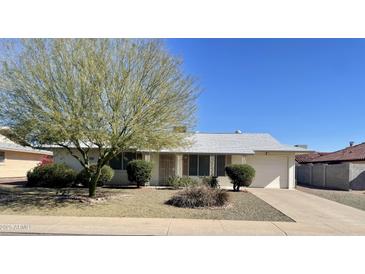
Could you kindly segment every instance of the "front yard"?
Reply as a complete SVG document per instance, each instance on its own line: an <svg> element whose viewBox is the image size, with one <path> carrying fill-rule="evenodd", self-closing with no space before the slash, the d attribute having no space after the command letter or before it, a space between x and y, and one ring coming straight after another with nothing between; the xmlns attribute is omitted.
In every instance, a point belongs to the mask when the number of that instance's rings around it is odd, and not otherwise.
<svg viewBox="0 0 365 274"><path fill-rule="evenodd" d="M340 203L349 206L362 210L365 210L365 191L346 191L336 190L320 189L303 186L297 186L298 190L302 191L319 196L320 197Z"/></svg>
<svg viewBox="0 0 365 274"><path fill-rule="evenodd" d="M87 194L87 189L77 188L71 188L59 190L43 188L33 188L0 186L0 214L43 215L74 216L127 217L164 218L218 219L262 221L282 221L291 222L293 220L249 192L230 192L230 201L228 206L221 208L198 209L182 208L166 205L165 202L178 190L149 188L135 189L134 188L126 189L98 188L97 193L102 197L99 201L91 202L84 198Z"/></svg>

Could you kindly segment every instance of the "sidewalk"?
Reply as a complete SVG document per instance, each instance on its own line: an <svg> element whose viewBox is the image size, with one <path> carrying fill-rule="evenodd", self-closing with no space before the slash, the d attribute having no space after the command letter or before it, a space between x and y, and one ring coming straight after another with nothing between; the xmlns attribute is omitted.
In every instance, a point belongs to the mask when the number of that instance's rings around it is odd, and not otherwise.
<svg viewBox="0 0 365 274"><path fill-rule="evenodd" d="M272 236L297 235L365 235L365 225L350 226L347 231L334 228L325 224L292 223L286 222L267 222L245 221L215 220L181 219L116 218L107 217L83 217L39 216L0 215L0 235L89 235L154 235L158 236L175 235L247 235L268 235Z"/></svg>

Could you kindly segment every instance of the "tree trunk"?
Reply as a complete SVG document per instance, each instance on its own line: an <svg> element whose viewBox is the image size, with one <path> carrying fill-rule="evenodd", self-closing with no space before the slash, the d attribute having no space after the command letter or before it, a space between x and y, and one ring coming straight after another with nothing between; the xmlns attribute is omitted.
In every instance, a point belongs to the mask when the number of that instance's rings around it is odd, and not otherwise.
<svg viewBox="0 0 365 274"><path fill-rule="evenodd" d="M98 181L100 176L100 169L95 172L97 173L95 173L90 176L89 187L89 197L95 197L97 184Z"/></svg>
<svg viewBox="0 0 365 274"><path fill-rule="evenodd" d="M89 184L89 197L95 197L96 191L96 185L97 181L91 180Z"/></svg>

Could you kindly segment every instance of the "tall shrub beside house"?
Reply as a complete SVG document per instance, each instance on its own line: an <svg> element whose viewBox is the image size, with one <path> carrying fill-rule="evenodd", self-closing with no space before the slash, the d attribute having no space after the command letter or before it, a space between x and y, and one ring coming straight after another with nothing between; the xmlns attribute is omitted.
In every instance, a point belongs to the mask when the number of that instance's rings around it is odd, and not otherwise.
<svg viewBox="0 0 365 274"><path fill-rule="evenodd" d="M128 180L132 182L132 183L136 183L138 188L141 186L145 185L146 183L150 181L151 177L152 167L152 163L148 162L144 160L134 160L129 162L127 166Z"/></svg>
<svg viewBox="0 0 365 274"><path fill-rule="evenodd" d="M252 181L255 176L255 169L251 166L247 164L232 164L234 165L230 165L225 168L227 174L231 180L231 182L233 185L233 190L235 191L239 191L240 187L244 186L248 187L252 182Z"/></svg>
<svg viewBox="0 0 365 274"><path fill-rule="evenodd" d="M0 48L11 52L4 52L0 69L0 120L7 122L3 125L11 127L15 135L27 144L42 146L42 144L55 145L66 149L91 175L89 179L89 196L94 197L102 168L123 151L130 149L140 149L159 150L163 148L169 149L187 145L186 133L176 132L173 128L186 128L187 132L191 131L195 124L196 100L199 89L192 77L184 73L181 60L168 51L161 40L137 39L25 39L11 46L7 44ZM98 149L95 172L92 171L91 156L92 147Z"/></svg>
<svg viewBox="0 0 365 274"><path fill-rule="evenodd" d="M69 167L64 164L54 164L51 163L43 165L39 165L27 173L27 182L26 186L31 187L41 187L58 188L62 188L69 187L73 185L76 178L76 171Z"/></svg>
<svg viewBox="0 0 365 274"><path fill-rule="evenodd" d="M114 170L109 166L106 165L101 168L101 174L100 174L98 182L97 181L97 186L102 186L110 182L112 179L114 175ZM76 184L80 184L85 187L89 187L90 177L93 174L89 174L87 170L83 168L78 174L76 178ZM91 168L91 172L95 172L96 170L96 166L92 164Z"/></svg>

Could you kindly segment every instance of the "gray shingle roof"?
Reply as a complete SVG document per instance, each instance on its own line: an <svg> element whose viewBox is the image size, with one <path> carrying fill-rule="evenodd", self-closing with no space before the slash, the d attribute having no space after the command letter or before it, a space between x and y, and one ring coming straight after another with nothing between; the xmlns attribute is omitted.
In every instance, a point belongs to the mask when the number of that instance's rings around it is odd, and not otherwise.
<svg viewBox="0 0 365 274"><path fill-rule="evenodd" d="M243 133L239 134L233 133L195 133L188 136L188 141L190 141L190 146L173 149L163 149L159 152L184 153L197 153L220 154L254 154L259 151L288 152L312 152L309 150L279 143L278 141L269 134L265 133ZM47 148L60 148L58 145L48 145ZM140 150L147 152L146 150ZM92 147L96 146L90 145Z"/></svg>
<svg viewBox="0 0 365 274"><path fill-rule="evenodd" d="M4 136L2 135L0 135L0 150L7 151L12 151L23 152L48 155L53 155L53 153L49 151L36 149L29 147L22 146L11 141Z"/></svg>
<svg viewBox="0 0 365 274"><path fill-rule="evenodd" d="M228 134L224 133L220 134L212 133L196 133L189 137L191 144L189 147L169 150L163 150L160 152L193 153L203 153L226 154L253 154L257 151L268 151L303 152L309 152L309 150L279 143L278 141L269 134L265 133L254 133Z"/></svg>

